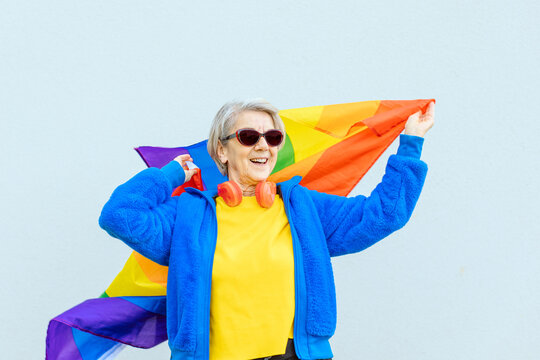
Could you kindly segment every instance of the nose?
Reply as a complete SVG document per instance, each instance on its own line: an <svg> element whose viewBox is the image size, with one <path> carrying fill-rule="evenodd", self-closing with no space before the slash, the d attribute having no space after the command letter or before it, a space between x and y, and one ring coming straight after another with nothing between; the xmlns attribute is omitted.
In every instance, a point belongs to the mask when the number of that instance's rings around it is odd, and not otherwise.
<svg viewBox="0 0 540 360"><path fill-rule="evenodd" d="M261 149L265 150L269 148L269 146L264 136L261 136L259 139L259 140L254 146L255 149Z"/></svg>

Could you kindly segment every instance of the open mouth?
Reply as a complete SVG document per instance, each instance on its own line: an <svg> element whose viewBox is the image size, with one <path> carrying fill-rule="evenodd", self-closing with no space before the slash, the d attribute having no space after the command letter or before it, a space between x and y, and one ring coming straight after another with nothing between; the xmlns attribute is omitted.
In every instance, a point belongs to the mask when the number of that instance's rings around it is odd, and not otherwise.
<svg viewBox="0 0 540 360"><path fill-rule="evenodd" d="M266 158L254 158L250 159L251 162L258 165L265 165L268 161L268 159Z"/></svg>

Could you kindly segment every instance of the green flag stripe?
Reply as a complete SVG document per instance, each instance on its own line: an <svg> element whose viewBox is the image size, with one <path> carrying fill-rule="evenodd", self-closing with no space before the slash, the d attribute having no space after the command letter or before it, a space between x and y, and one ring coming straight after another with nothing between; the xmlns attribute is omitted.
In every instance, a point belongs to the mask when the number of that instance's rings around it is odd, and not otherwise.
<svg viewBox="0 0 540 360"><path fill-rule="evenodd" d="M280 150L278 154L278 158L272 174L283 169L284 168L291 165L295 163L295 158L294 149L291 141L287 133L286 136L285 143L281 150Z"/></svg>

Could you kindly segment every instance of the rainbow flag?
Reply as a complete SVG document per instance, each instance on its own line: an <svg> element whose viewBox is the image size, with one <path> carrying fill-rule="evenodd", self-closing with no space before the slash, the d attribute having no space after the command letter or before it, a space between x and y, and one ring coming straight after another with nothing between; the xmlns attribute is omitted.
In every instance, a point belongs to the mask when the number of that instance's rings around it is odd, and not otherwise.
<svg viewBox="0 0 540 360"><path fill-rule="evenodd" d="M297 175L303 176L301 184L311 189L338 195L346 196L381 155L402 131L409 116L419 110L426 111L427 107L434 99L415 100L381 100L283 110L279 113L284 122L286 130L285 144L279 153L277 163L270 180L280 182ZM90 299L59 315L50 321L46 341L46 360L83 360L112 358L125 345L143 348L150 348L166 340L166 303L167 267L159 265L133 251L123 268L100 298ZM148 166L161 168L180 154L189 153L201 171L187 183L173 191L172 197L181 194L184 187L213 188L227 180L220 173L206 150L206 140L190 146L173 148L141 146L135 149Z"/></svg>

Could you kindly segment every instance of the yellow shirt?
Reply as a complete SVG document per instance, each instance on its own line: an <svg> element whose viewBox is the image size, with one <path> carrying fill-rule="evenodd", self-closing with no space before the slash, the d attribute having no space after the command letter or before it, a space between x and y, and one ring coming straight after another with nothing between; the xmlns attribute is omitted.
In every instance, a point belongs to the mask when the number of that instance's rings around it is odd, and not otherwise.
<svg viewBox="0 0 540 360"><path fill-rule="evenodd" d="M244 197L240 205L236 207L228 207L220 196L216 200L218 233L213 265L210 313L210 360L233 360L252 359L276 355L285 353L287 338L293 338L293 328L295 304L294 265L292 238L282 199L277 194L274 204L268 209L259 206L255 197Z"/></svg>

